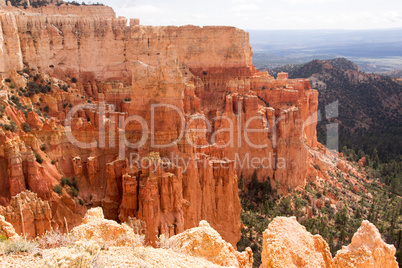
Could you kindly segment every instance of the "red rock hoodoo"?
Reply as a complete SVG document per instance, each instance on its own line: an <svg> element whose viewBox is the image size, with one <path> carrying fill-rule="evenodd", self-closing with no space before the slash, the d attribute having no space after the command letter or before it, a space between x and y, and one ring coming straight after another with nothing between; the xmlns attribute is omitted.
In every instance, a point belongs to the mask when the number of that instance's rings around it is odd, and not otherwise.
<svg viewBox="0 0 402 268"><path fill-rule="evenodd" d="M22 10L6 6L0 12L0 73L4 78L25 68L37 73L40 81L49 86L50 92L21 97L20 101L32 107L36 105L46 110L49 118L41 117L31 110L26 116L12 107L8 113L20 128L25 122L32 130L18 138L8 133L0 133L4 150L0 150L0 164L3 170L0 176L0 203L8 205L12 197L27 189L35 192L51 206L52 225L65 229L64 219L73 228L86 211L83 205L103 207L105 217L122 222L129 221L145 226L148 240L153 244L159 234L171 236L198 225L201 220L205 220L222 235L223 239L235 246L240 237L240 204L238 196L238 177L241 172L247 180L256 169L259 180L268 180L291 188L304 187L308 171L309 156L307 148L316 146L316 113L318 102L318 94L305 79L290 80L285 73L279 74L277 79L264 72L256 71L252 63L252 51L247 32L231 27L161 27L141 26L136 18L127 25L127 19L116 16L108 7L65 7L61 6ZM61 183L65 186L59 196L51 189ZM43 164L35 161L36 154L43 158Z"/></svg>

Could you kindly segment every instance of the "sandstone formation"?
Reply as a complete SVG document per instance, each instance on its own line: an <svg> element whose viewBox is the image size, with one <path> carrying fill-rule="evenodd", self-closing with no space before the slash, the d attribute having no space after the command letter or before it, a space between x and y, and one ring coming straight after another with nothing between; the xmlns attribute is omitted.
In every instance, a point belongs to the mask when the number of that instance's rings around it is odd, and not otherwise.
<svg viewBox="0 0 402 268"><path fill-rule="evenodd" d="M337 167L342 171L346 173L349 173L350 167L348 167L347 163L343 160L339 160L337 164Z"/></svg>
<svg viewBox="0 0 402 268"><path fill-rule="evenodd" d="M117 246L130 245L135 246L134 242L134 238L137 236L130 227L125 224L121 225L114 221L104 219L104 217L101 208L96 208L88 211L87 215L85 217L85 223L74 228L71 232L72 235L79 240L94 240L101 244L112 246Z"/></svg>
<svg viewBox="0 0 402 268"><path fill-rule="evenodd" d="M34 238L51 230L51 223L52 213L48 201L42 201L35 193L28 191L17 194L11 199L10 206L6 207L0 207L0 215L3 215L7 222L11 223L14 227L16 233L29 238Z"/></svg>
<svg viewBox="0 0 402 268"><path fill-rule="evenodd" d="M84 18L80 16L46 16L35 13L27 13L21 17L16 11L1 14L2 27L1 32L16 43L2 43L4 51L10 51L2 56L11 64L0 69L0 73L6 73L11 71L13 66L16 70L21 70L23 61L28 63L32 67L40 67L43 72L59 74L66 73L78 78L94 77L99 80L106 80L112 78L118 78L125 82L131 77L130 68L130 61L139 60L146 63L157 62L158 54L167 43L173 45L182 53L178 54L179 61L190 68L195 68L202 72L201 68L215 68L220 73L219 69L223 63L228 68L240 73L245 72L250 74L251 63L251 49L246 32L232 27L197 27L193 26L173 27L157 27L143 26L135 24L127 27L127 18L103 16L91 18ZM17 57L11 58L11 48L15 50ZM13 58L17 62L11 62ZM40 55L40 59L35 58Z"/></svg>
<svg viewBox="0 0 402 268"><path fill-rule="evenodd" d="M332 258L327 244L320 235L313 235L306 231L305 227L299 224L295 217L276 217L269 225L264 233L263 250L261 258L262 262L260 268L277 267L314 267L343 268L349 267L357 268L398 267L395 256L396 248L392 245L388 245L383 241L377 228L371 223L366 220L363 221L361 226L353 236L351 244L338 251L334 259Z"/></svg>
<svg viewBox="0 0 402 268"><path fill-rule="evenodd" d="M367 165L367 162L366 157L361 157L363 158L359 159L358 164L360 167L363 167Z"/></svg>
<svg viewBox="0 0 402 268"><path fill-rule="evenodd" d="M101 207L95 207L97 208L92 208L87 211L83 219L83 224L87 224L93 221L99 220L103 220L104 218L103 211Z"/></svg>
<svg viewBox="0 0 402 268"><path fill-rule="evenodd" d="M228 243L205 221L201 221L198 227L189 229L164 241L160 248L145 247L140 237L134 233L132 229L125 224L121 225L114 221L104 219L102 209L98 207L89 210L84 218L84 223L74 228L71 233L77 240L74 245L59 248L43 249L40 254L9 255L5 254L0 254L0 261L2 265L23 267L44 266L58 267L63 264L74 265L81 257L90 263L97 252L102 263L115 267L136 267L140 265L150 267L251 267L253 260L251 249L247 248L245 252L238 252ZM395 247L384 243L376 227L367 221L363 221L362 225L355 234L350 245L339 251L334 259L331 258L328 245L319 235L312 235L306 231L304 227L297 223L295 218L276 217L264 233L262 261L261 267L352 267L376 268L381 267L398 267L395 257ZM18 237L10 223L5 222L4 217L0 216L0 235L5 235L9 238ZM88 256L80 256L88 251L94 252ZM99 252L101 246L106 248ZM55 260L58 265L54 265Z"/></svg>
<svg viewBox="0 0 402 268"><path fill-rule="evenodd" d="M88 241L82 240L68 247L61 247L41 250L41 254L0 254L0 262L2 266L11 267L86 267L94 266L99 267L116 267L127 268L138 267L159 268L163 267L180 268L186 268L190 267L195 268L223 268L224 266L217 265L208 261L201 257L195 257L183 254L169 249L165 249L139 246L134 247L130 246L110 247L105 250L99 250L102 246L93 241Z"/></svg>
<svg viewBox="0 0 402 268"><path fill-rule="evenodd" d="M259 268L279 267L295 268L304 267L321 267L330 268L332 257L328 246L324 239L319 235L313 235L306 231L305 227L299 224L295 217L285 218L287 217L276 217L269 225L263 234L263 249L261 257L262 264Z"/></svg>
<svg viewBox="0 0 402 268"><path fill-rule="evenodd" d="M288 189L303 189L307 179L314 182L320 177L328 180L327 164L317 158L316 149L326 150L317 143L316 130L318 94L305 79L289 79L287 73L279 73L276 79L267 73L254 70L248 33L232 27L156 27L140 25L138 19L117 18L112 8L100 6L55 5L58 1L48 0L52 5L35 8L32 1L26 1L27 9L6 6L0 0L0 81L2 90L0 94L1 116L0 143L0 235L13 236L11 224L18 234L34 237L52 229L70 233L82 240L93 239L110 246L137 245L142 234L146 236L146 243L155 246L159 237L166 237L179 252L139 247L150 255L143 258L129 248L133 263L158 268L161 262L172 256L171 267L252 267L252 252L248 249L242 253L236 252L235 247L240 238L240 203L238 195L238 179L241 173L247 182L255 171L259 180L282 186L279 192L286 193ZM265 232L261 267L331 267L331 257L328 247L322 237L311 235L293 218L278 217L270 224ZM364 222L348 247L341 250L332 263L333 267L382 267L395 267L394 249L383 242L374 226ZM314 207L323 208L328 201L323 196L304 209L306 218L312 218ZM351 167L343 159L336 164L345 173L351 172ZM355 180L350 179L354 192L365 191ZM117 265L120 260L112 249L111 263ZM345 204L339 201L332 205L339 210ZM100 206L90 210L82 220L87 207ZM367 165L365 159L360 159L359 166Z"/></svg>
<svg viewBox="0 0 402 268"><path fill-rule="evenodd" d="M24 233L29 237L34 237L44 233L52 228L67 231L66 218L71 228L77 225L81 222L81 218L85 211L80 205L75 203L69 196L57 197L51 188L58 180L61 176L54 166L48 166L45 162L41 164L37 162L35 154L43 159L47 156L40 150L38 138L31 134L18 135L14 133L10 134L0 133L0 138L2 142L0 145L0 164L2 168L0 175L0 214L6 217L7 221L11 222L19 235ZM15 112L10 111L9 116L15 116ZM55 135L48 132L46 132L51 135Z"/></svg>
<svg viewBox="0 0 402 268"><path fill-rule="evenodd" d="M232 245L223 240L219 234L205 221L201 221L199 227L192 228L170 238L169 243L171 250L181 253L183 257L187 258L190 256L201 258L220 267L251 267L253 261L251 249L247 248L246 252L241 253L236 251ZM95 241L102 245L124 247L122 246L141 247L141 241L138 235L134 233L132 229L123 223L121 225L114 221L104 219L101 207L89 209L85 216L83 224L76 227L70 233L80 241L84 241L88 240ZM166 263L169 262L164 257Z"/></svg>
<svg viewBox="0 0 402 268"><path fill-rule="evenodd" d="M396 250L394 246L387 244L382 240L381 235L376 227L371 223L365 220L364 219L361 226L354 235L350 244L338 251L332 262L332 268L346 268L344 267L365 268L384 267L395 268L399 267L395 257Z"/></svg>
<svg viewBox="0 0 402 268"><path fill-rule="evenodd" d="M0 236L4 237L8 239L13 239L17 237L18 237L18 235L15 231L14 227L10 223L6 221L4 216L0 215Z"/></svg>
<svg viewBox="0 0 402 268"><path fill-rule="evenodd" d="M106 260L107 263L113 267L140 267L161 268L159 267L186 268L190 267L193 268L222 268L228 266L221 266L211 262L201 257L195 257L184 254L167 249L154 248L150 247L138 248L111 248L107 253L102 253L102 257ZM125 264L121 264L121 259L124 259Z"/></svg>
<svg viewBox="0 0 402 268"><path fill-rule="evenodd" d="M308 148L317 146L316 129L317 91L312 89L308 81L303 79L289 79L286 73L280 73L276 79L265 72L256 71L252 63L252 52L247 32L231 27L154 27L140 25L138 19L130 20L129 26L125 18L116 18L110 8L98 6L91 7L52 6L22 9L7 7L0 11L0 75L20 81L27 79L43 91L25 92L19 101L25 104L25 114L12 105L7 105L7 112L24 138L10 137L10 131L2 137L5 142L4 151L0 150L0 164L7 172L0 173L0 202L8 203L13 196L27 189L34 191L44 200L49 200L52 212L52 225L61 230L78 225L86 209L81 205L102 206L106 218L122 222L131 222L154 246L159 235L172 236L198 225L201 220L205 220L235 247L240 238L240 204L238 196L238 175L242 173L248 181L255 170L259 180L292 188L303 188L310 173ZM60 197L51 190L60 183L63 176L71 184L63 187ZM23 130L27 123L32 132Z"/></svg>
<svg viewBox="0 0 402 268"><path fill-rule="evenodd" d="M173 249L191 256L195 256L202 257L214 263L222 266L239 267L252 267L253 260L251 248L247 248L245 252L241 253L237 252L229 243L225 242L217 232L205 221L201 221L198 227L192 228L170 238L168 243L171 243Z"/></svg>
<svg viewBox="0 0 402 268"><path fill-rule="evenodd" d="M220 267L251 267L253 261L251 249L249 248L243 253L237 252L232 245L223 240L219 234L205 221L201 221L199 227L192 228L178 234L169 238L169 249L180 253L187 258L191 256L204 259ZM88 210L85 216L83 224L76 227L70 233L80 241L92 240L102 245L113 246L122 246L141 247L139 236L133 232L133 230L124 223L121 225L114 221L104 219L102 208L99 207Z"/></svg>
<svg viewBox="0 0 402 268"><path fill-rule="evenodd" d="M28 117L26 122L31 126L35 128L42 127L43 125L43 124L40 119L37 113L33 111L31 111L28 113Z"/></svg>

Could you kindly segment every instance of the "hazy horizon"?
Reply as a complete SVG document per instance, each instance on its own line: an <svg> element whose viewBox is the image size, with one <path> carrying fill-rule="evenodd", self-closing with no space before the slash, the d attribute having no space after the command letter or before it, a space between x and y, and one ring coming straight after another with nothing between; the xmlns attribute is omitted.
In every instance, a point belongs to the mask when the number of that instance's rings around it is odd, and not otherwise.
<svg viewBox="0 0 402 268"><path fill-rule="evenodd" d="M402 0L383 0L380 4L373 0L278 0L274 1L254 0L227 0L217 1L207 0L195 2L174 0L168 2L159 0L100 0L99 2L112 7L116 11L117 15L129 18L139 18L142 25L196 25L200 26L217 25L232 26L247 30L315 30L319 29L328 30L357 30L402 28Z"/></svg>

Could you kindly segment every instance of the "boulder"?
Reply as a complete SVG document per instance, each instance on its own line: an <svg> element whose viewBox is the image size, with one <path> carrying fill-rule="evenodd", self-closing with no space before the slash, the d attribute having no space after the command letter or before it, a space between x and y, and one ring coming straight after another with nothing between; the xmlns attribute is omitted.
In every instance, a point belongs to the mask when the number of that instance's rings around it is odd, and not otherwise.
<svg viewBox="0 0 402 268"><path fill-rule="evenodd" d="M367 162L366 157L362 157L358 162L358 165L361 167L363 167L367 165Z"/></svg>
<svg viewBox="0 0 402 268"><path fill-rule="evenodd" d="M350 172L349 171L349 169L345 161L341 160L339 162L338 160L337 166L340 170L346 173Z"/></svg>

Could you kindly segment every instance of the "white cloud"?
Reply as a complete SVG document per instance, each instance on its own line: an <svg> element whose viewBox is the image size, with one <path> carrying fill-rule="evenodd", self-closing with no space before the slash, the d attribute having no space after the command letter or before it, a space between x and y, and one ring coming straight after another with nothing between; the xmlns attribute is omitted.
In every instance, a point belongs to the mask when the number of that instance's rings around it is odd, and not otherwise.
<svg viewBox="0 0 402 268"><path fill-rule="evenodd" d="M257 3L261 3L263 1L261 0L231 0L230 2L233 4L249 4L253 2Z"/></svg>
<svg viewBox="0 0 402 268"><path fill-rule="evenodd" d="M127 7L123 7L115 9L126 13L128 12L131 12L139 14L157 14L164 13L164 11L160 8L155 6L149 5L134 5L136 6Z"/></svg>
<svg viewBox="0 0 402 268"><path fill-rule="evenodd" d="M393 23L401 23L402 21L402 13L399 13L395 11L390 11L392 12L388 12L385 14L384 15L387 19Z"/></svg>
<svg viewBox="0 0 402 268"><path fill-rule="evenodd" d="M336 3L341 4L338 2L346 2L343 0L281 0L284 2L290 4L304 5L315 4L323 4Z"/></svg>
<svg viewBox="0 0 402 268"><path fill-rule="evenodd" d="M383 0L380 6L376 0L249 0L204 0L200 2L193 2L177 0L164 1L158 0L103 0L103 2L115 8L117 14L131 18L138 17L144 25L183 25L188 24L201 25L228 25L246 29L360 29L381 28L402 27L402 0Z"/></svg>
<svg viewBox="0 0 402 268"><path fill-rule="evenodd" d="M236 5L231 8L234 11L247 12L252 11L256 11L260 8L257 5L253 4L239 4L241 5Z"/></svg>
<svg viewBox="0 0 402 268"><path fill-rule="evenodd" d="M193 17L198 20L208 19L208 15L204 14L193 14Z"/></svg>

